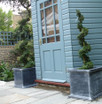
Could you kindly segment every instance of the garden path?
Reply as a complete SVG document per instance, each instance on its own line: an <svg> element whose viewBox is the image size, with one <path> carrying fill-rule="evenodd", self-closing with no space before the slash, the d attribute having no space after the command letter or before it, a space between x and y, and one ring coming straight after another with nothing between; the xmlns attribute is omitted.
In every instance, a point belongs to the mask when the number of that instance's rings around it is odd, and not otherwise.
<svg viewBox="0 0 102 104"><path fill-rule="evenodd" d="M4 82L0 81L0 104L102 104L102 97L100 97L100 98L96 100L91 102L92 101L77 100L79 99L68 98L68 94L65 93L57 90L57 91L53 89L45 89L37 87L33 87L24 89L16 88L14 87L14 83L13 81L9 82Z"/></svg>

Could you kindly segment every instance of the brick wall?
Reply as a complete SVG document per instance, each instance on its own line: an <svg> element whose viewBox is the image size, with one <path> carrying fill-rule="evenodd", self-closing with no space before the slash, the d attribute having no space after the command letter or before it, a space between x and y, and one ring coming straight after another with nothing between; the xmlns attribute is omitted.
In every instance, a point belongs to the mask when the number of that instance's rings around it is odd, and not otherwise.
<svg viewBox="0 0 102 104"><path fill-rule="evenodd" d="M10 51L14 49L14 46L0 46L0 63L2 61L6 62L10 62L11 63L15 60L14 56L11 55Z"/></svg>

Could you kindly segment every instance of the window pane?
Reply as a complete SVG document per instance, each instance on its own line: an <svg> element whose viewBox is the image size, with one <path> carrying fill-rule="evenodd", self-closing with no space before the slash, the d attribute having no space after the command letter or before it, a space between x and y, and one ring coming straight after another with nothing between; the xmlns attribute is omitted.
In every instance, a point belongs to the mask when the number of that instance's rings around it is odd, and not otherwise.
<svg viewBox="0 0 102 104"><path fill-rule="evenodd" d="M41 13L41 17L42 27L42 35L44 38L45 34L45 24L44 17L44 13L42 9Z"/></svg>
<svg viewBox="0 0 102 104"><path fill-rule="evenodd" d="M45 11L46 15L46 21L47 31L47 35L54 35L54 29L53 16L52 7L49 7L51 8L47 8Z"/></svg>
<svg viewBox="0 0 102 104"><path fill-rule="evenodd" d="M56 36L56 41L60 41L60 36Z"/></svg>
<svg viewBox="0 0 102 104"><path fill-rule="evenodd" d="M54 0L54 3L57 3L57 0Z"/></svg>
<svg viewBox="0 0 102 104"><path fill-rule="evenodd" d="M47 38L47 43L50 43L55 41L54 38L55 37L49 37L51 38Z"/></svg>
<svg viewBox="0 0 102 104"><path fill-rule="evenodd" d="M56 34L60 33L59 32L59 24L58 11L58 6L56 6L58 5L54 6L55 14L55 20L56 30Z"/></svg>
<svg viewBox="0 0 102 104"><path fill-rule="evenodd" d="M43 3L41 3L40 6L41 10L43 7Z"/></svg>
<svg viewBox="0 0 102 104"><path fill-rule="evenodd" d="M49 0L45 2L45 7L52 5L52 0Z"/></svg>
<svg viewBox="0 0 102 104"><path fill-rule="evenodd" d="M46 43L46 39L44 37L43 42L44 45Z"/></svg>

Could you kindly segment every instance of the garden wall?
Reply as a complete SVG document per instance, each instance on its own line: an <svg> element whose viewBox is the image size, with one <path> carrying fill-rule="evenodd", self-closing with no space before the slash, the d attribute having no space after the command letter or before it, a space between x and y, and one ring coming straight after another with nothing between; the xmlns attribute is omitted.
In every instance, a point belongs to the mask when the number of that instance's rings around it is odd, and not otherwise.
<svg viewBox="0 0 102 104"><path fill-rule="evenodd" d="M14 49L14 46L0 46L0 62L5 61L3 62L8 62L12 63L15 59L10 53L10 51Z"/></svg>

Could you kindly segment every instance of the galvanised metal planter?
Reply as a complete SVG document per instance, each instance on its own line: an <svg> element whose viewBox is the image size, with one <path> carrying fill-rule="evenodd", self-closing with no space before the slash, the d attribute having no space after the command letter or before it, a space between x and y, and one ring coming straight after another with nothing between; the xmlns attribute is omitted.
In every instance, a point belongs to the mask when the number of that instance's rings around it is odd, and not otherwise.
<svg viewBox="0 0 102 104"><path fill-rule="evenodd" d="M88 100L92 100L100 96L102 96L102 67L98 68L95 68L88 70L70 69L69 68L70 76L70 95L69 97L79 98Z"/></svg>
<svg viewBox="0 0 102 104"><path fill-rule="evenodd" d="M26 69L18 68L13 68L14 72L14 77L15 87L20 88L27 88L33 86L35 86L36 85L34 81L36 79L35 68L24 68Z"/></svg>

